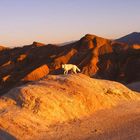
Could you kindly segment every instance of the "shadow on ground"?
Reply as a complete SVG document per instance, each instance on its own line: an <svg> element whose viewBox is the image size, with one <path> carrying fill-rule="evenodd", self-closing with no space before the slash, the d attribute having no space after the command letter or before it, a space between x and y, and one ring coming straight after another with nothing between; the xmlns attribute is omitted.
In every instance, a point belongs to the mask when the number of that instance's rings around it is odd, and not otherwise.
<svg viewBox="0 0 140 140"><path fill-rule="evenodd" d="M1 129L0 130L0 140L18 140L16 138L7 132Z"/></svg>

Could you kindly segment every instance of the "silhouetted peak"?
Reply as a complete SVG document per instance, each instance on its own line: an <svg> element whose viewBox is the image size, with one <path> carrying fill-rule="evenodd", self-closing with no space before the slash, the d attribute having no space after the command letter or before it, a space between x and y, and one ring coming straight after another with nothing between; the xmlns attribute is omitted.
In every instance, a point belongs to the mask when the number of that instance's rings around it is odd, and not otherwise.
<svg viewBox="0 0 140 140"><path fill-rule="evenodd" d="M136 44L140 44L140 32L133 32L120 38L115 41L118 41L124 43L126 43L130 45Z"/></svg>
<svg viewBox="0 0 140 140"><path fill-rule="evenodd" d="M107 40L109 39L103 38L94 34L87 34L81 39L90 40L96 39L101 40Z"/></svg>
<svg viewBox="0 0 140 140"><path fill-rule="evenodd" d="M38 42L34 41L32 45L35 46L39 47L40 46L44 46L45 44Z"/></svg>
<svg viewBox="0 0 140 140"><path fill-rule="evenodd" d="M127 35L125 36L128 37L140 37L140 32L133 32Z"/></svg>
<svg viewBox="0 0 140 140"><path fill-rule="evenodd" d="M140 35L140 32L133 32L130 34L136 35Z"/></svg>
<svg viewBox="0 0 140 140"><path fill-rule="evenodd" d="M89 39L94 39L94 38L98 36L95 36L97 35L87 34L83 37Z"/></svg>

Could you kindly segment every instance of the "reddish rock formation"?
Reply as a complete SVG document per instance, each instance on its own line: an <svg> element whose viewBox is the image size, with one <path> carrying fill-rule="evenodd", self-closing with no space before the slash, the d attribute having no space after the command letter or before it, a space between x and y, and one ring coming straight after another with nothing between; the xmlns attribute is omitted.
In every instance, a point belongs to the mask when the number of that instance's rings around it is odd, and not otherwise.
<svg viewBox="0 0 140 140"><path fill-rule="evenodd" d="M39 79L43 77L49 73L49 69L47 65L43 65L41 66L38 68L37 68L24 77L23 80L28 81L34 81Z"/></svg>
<svg viewBox="0 0 140 140"><path fill-rule="evenodd" d="M135 82L140 80L139 70L140 68L140 51L139 47L127 45L128 44L120 43L116 42L93 35L87 34L78 41L62 46L50 45L52 44L45 45L41 43L34 42L33 44L22 47L16 48L0 51L0 83L1 81L0 93L3 93L20 83L21 85L24 78L31 76L25 80L36 80L44 76L49 73L52 74L61 74L64 72L61 68L61 64L68 63L76 64L81 70L81 72L92 77L104 79L114 80L125 83ZM42 71L40 75L40 70L37 70L42 66L48 66L43 68L43 73ZM7 75L11 75L8 79L4 80ZM34 76L34 72L36 73Z"/></svg>
<svg viewBox="0 0 140 140"><path fill-rule="evenodd" d="M45 44L39 42L35 42L35 40L32 45L35 46L40 47L41 46L45 46Z"/></svg>
<svg viewBox="0 0 140 140"><path fill-rule="evenodd" d="M28 56L25 54L21 54L17 59L17 61L22 61Z"/></svg>

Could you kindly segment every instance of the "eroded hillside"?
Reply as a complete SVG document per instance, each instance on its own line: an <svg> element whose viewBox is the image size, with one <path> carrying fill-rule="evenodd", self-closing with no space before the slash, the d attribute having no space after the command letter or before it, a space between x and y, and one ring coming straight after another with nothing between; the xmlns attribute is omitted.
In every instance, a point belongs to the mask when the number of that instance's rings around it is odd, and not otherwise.
<svg viewBox="0 0 140 140"><path fill-rule="evenodd" d="M106 79L118 81L124 83L129 83L139 81L140 79L139 71L140 67L140 51L139 47L135 46L131 46L121 43L119 43L93 35L87 34L78 41L62 46L51 45L51 44L46 45L41 43L35 42L32 44L27 46L14 48L12 49L8 49L0 51L0 94L5 93L12 88L25 83L31 81L37 80L49 74L62 74L63 72L61 65L68 63L76 64L80 68L82 73L90 76L91 77L95 77L101 79Z"/></svg>

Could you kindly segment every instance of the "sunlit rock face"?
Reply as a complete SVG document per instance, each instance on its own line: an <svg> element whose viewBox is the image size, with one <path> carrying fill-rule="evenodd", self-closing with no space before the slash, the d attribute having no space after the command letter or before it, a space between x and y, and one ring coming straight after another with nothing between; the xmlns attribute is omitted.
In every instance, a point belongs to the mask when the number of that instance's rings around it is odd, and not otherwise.
<svg viewBox="0 0 140 140"><path fill-rule="evenodd" d="M17 87L11 90L6 94L0 98L0 128L3 132L2 137L0 132L1 138L13 138L23 140L44 139L48 138L49 139L60 139L66 138L65 135L68 135L68 138L76 139L77 138L93 137L92 135L97 136L93 132L93 130L103 134L106 130L114 129L116 123L124 124L121 123L127 121L127 116L129 112L129 121L132 120L132 114L140 113L140 110L138 110L140 104L136 103L140 101L140 96L119 83L105 80L98 80L94 79L82 74L72 74L67 76L61 75L49 75L42 79L38 81L29 83L23 86ZM106 121L97 123L99 118L106 119ZM108 128L105 130L103 128L105 122L109 122L107 123ZM117 121L117 116L123 118L122 122ZM71 134L71 132L76 129L79 129L79 132ZM101 112L99 111L104 111L102 117L96 112ZM117 127L117 134L122 132L118 130L121 125ZM137 124L137 119L135 118L133 124ZM108 113L104 113L108 110L110 113L110 118ZM113 129L109 124L114 125ZM111 114L113 110L116 114ZM120 104L122 107L117 109ZM137 104L137 108L133 106ZM95 125L95 120L98 120ZM112 119L115 121L111 123ZM136 135L137 134L137 130L135 130ZM130 128L133 129L134 125ZM108 133L113 134L111 131ZM123 108L123 111L119 110ZM127 133L124 135L129 135ZM99 125L102 124L102 127ZM65 129L65 131L61 130ZM82 130L84 130L82 134ZM120 116L123 115L123 117Z"/></svg>
<svg viewBox="0 0 140 140"><path fill-rule="evenodd" d="M49 73L49 69L47 65L43 65L41 66L38 68L37 68L23 78L23 80L28 81L34 81L39 79L42 78Z"/></svg>

